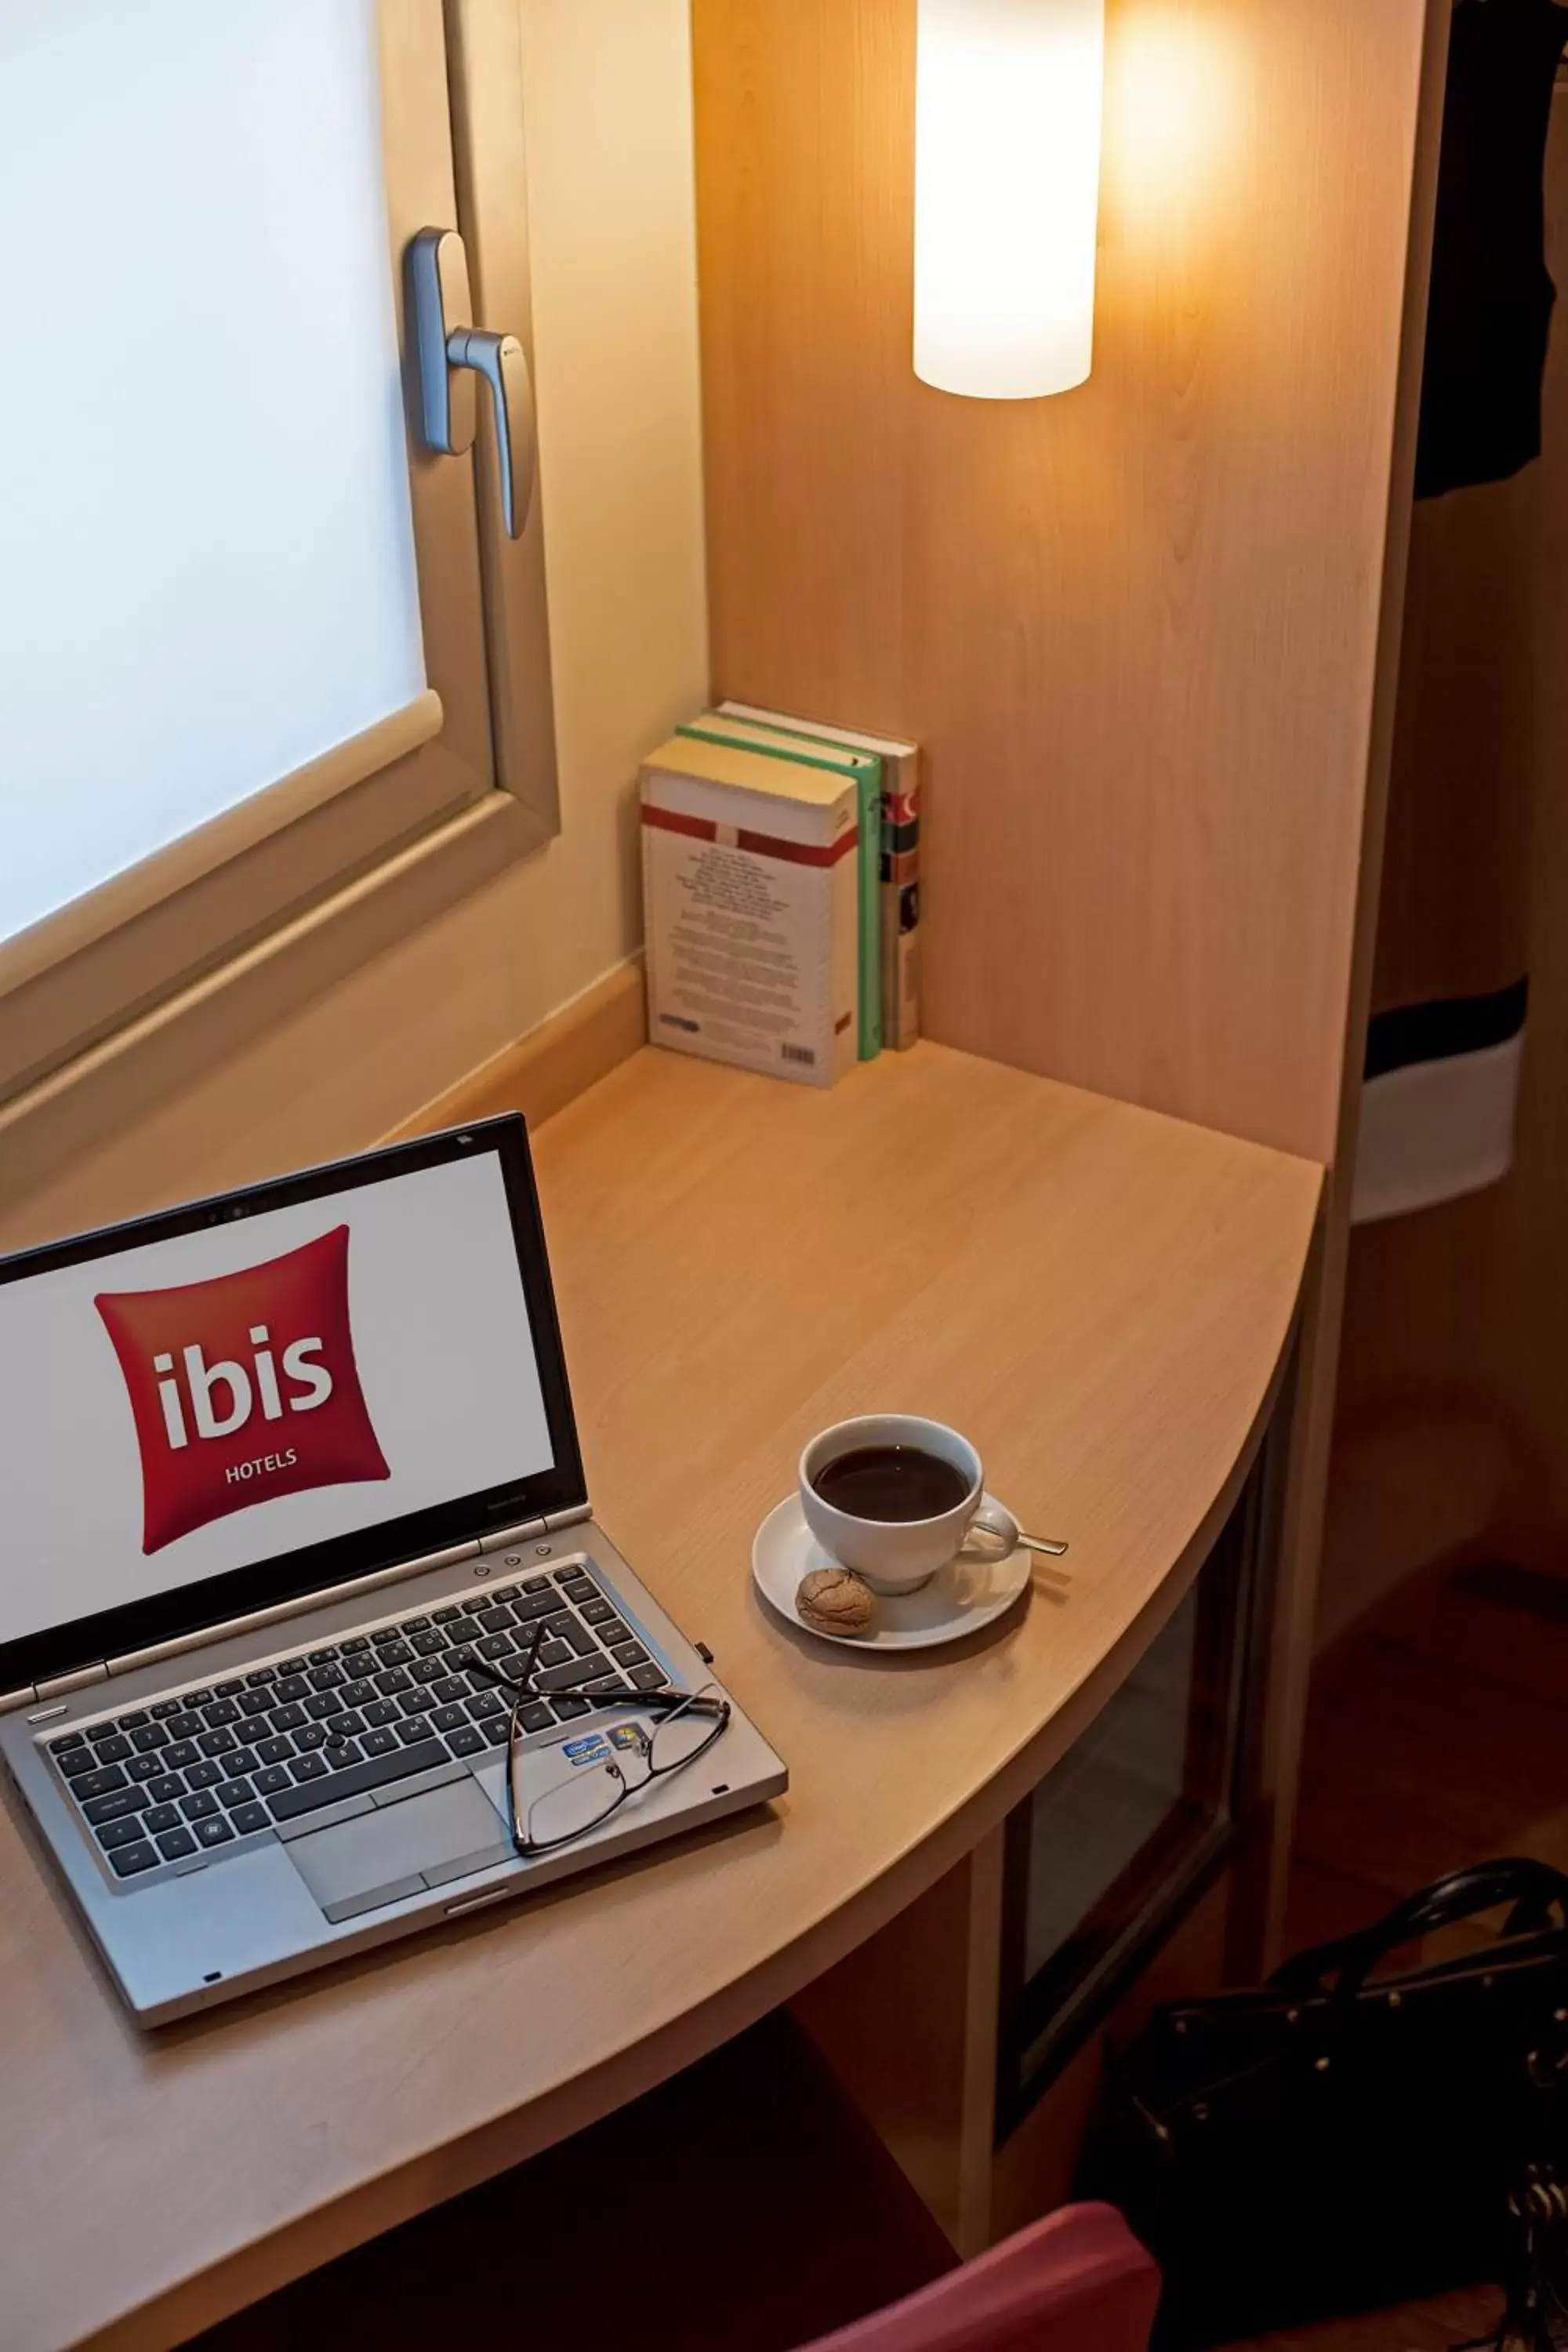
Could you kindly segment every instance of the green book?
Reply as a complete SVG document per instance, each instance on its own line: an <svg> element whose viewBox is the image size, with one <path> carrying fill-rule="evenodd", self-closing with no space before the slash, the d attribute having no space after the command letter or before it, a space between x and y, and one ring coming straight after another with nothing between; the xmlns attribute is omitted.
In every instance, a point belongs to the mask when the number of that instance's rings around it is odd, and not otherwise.
<svg viewBox="0 0 1568 2352"><path fill-rule="evenodd" d="M679 735L822 769L854 779L858 792L858 1022L859 1059L875 1059L882 1046L881 899L880 879L883 762L878 755L843 748L822 740L758 724L710 710L677 730Z"/></svg>

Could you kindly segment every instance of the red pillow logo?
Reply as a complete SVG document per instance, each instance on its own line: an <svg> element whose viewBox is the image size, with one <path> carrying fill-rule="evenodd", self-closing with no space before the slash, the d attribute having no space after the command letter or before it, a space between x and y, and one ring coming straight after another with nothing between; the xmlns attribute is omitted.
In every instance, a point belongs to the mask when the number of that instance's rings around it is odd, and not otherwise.
<svg viewBox="0 0 1568 2352"><path fill-rule="evenodd" d="M142 1293L97 1295L96 1301L126 1381L141 1452L144 1509L143 1553L150 1554L212 1520L281 1494L391 1476L366 1410L355 1364L348 1309L348 1226L341 1225L307 1244L260 1265L193 1285Z"/></svg>

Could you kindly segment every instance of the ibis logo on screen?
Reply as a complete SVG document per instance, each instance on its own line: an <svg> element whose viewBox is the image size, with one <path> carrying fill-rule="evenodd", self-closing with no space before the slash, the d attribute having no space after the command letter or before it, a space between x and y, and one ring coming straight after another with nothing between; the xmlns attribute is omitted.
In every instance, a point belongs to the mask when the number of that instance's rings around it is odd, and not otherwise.
<svg viewBox="0 0 1568 2352"><path fill-rule="evenodd" d="M153 1291L98 1295L94 1300L123 1374L140 1448L143 1493L143 1552L150 1555L215 1519L285 1494L327 1486L385 1479L391 1475L364 1402L354 1356L348 1300L349 1229L346 1224L265 1264L194 1284Z"/></svg>

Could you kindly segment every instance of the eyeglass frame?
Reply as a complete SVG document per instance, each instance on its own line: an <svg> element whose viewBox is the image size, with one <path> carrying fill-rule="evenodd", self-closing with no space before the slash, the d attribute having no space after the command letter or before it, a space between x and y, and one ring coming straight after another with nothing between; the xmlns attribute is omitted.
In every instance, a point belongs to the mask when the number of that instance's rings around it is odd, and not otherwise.
<svg viewBox="0 0 1568 2352"><path fill-rule="evenodd" d="M668 1683L650 1692L628 1692L624 1699L605 1693L605 1713L615 1707L675 1714L687 1710L713 1716L713 1727L708 1738L675 1765L657 1769L652 1762L653 1743L643 1734L639 1744L648 1762L646 1780L631 1784L613 1757L605 1768L623 1785L613 1803L595 1821L555 1839L538 1841L531 1839L519 1815L516 1777L524 1738L521 1719L525 1705L551 1699L555 1694L540 1689L532 1678L543 1632L542 1623L536 1623L521 1676L508 1675L490 1663L475 1657L468 1667L515 1695L509 1727L506 1772L507 1825L514 1849L523 1859L555 1851L601 1827L631 1796L658 1778L682 1771L708 1752L727 1729L734 1711L729 1699L710 1700L705 1690L687 1691Z"/></svg>

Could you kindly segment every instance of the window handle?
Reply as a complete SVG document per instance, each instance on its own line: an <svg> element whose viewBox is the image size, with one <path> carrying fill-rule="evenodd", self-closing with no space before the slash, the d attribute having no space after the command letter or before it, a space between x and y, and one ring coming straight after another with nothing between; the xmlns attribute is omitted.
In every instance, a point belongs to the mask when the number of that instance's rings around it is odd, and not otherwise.
<svg viewBox="0 0 1568 2352"><path fill-rule="evenodd" d="M422 436L426 446L438 454L462 455L473 446L477 427L477 379L485 381L491 397L504 526L510 538L521 537L532 505L536 468L535 411L528 361L517 338L474 328L466 253L458 233L429 228L418 232L408 248L408 270L420 382Z"/></svg>

